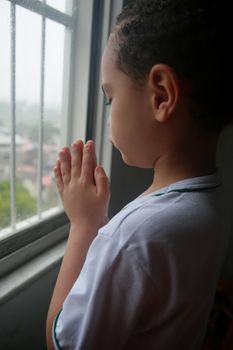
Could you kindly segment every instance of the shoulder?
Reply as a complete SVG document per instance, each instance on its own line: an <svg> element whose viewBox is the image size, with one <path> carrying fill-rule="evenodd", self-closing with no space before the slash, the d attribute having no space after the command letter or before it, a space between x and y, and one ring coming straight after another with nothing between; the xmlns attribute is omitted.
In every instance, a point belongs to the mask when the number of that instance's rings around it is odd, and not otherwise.
<svg viewBox="0 0 233 350"><path fill-rule="evenodd" d="M147 267L152 259L169 259L172 257L186 256L200 254L210 249L210 240L212 243L211 249L217 251L218 247L222 245L221 224L221 217L218 202L214 197L206 192L174 192L159 196L149 196L133 202L128 205L105 226L100 230L99 237L100 242L108 241L107 245L108 247L107 251L110 257L122 254L122 250L136 259L142 264Z"/></svg>
<svg viewBox="0 0 233 350"><path fill-rule="evenodd" d="M178 232L194 229L197 225L200 232L200 226L206 227L206 225L215 227L220 217L216 203L212 196L208 196L208 194L200 192L195 192L191 193L187 192L183 193L174 192L159 196L147 196L143 198L136 199L120 211L116 216L112 218L108 224L100 229L99 234L107 239L116 237L123 245L135 240L148 239L152 237L166 239L167 235L174 234Z"/></svg>
<svg viewBox="0 0 233 350"><path fill-rule="evenodd" d="M168 196L142 198L131 203L127 206L111 220L108 224L101 228L94 245L96 254L101 251L101 256L107 258L108 263L112 262L113 264L117 261L137 261L139 266L150 275L148 267L149 260L154 259L160 260L167 256L170 248L174 242L176 242L178 214L182 211L184 216L184 211L181 210L180 203L181 195L173 194L166 195ZM121 260L124 256L126 259ZM158 266L161 264L157 261ZM180 221L185 222L185 220Z"/></svg>
<svg viewBox="0 0 233 350"><path fill-rule="evenodd" d="M118 229L120 233L122 241L126 243L138 241L140 243L145 240L170 241L174 235L180 235L184 233L197 231L200 232L208 227L216 228L219 219L218 210L212 197L208 197L208 195L203 193L169 193L159 197L155 197L151 196L143 201L140 206L139 206L122 216Z"/></svg>

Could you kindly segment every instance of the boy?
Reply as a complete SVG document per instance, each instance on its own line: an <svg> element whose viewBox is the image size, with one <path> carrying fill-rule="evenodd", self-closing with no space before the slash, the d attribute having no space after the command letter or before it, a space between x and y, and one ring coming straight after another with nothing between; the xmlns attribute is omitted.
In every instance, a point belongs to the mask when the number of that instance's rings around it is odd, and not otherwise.
<svg viewBox="0 0 233 350"><path fill-rule="evenodd" d="M144 193L129 204L107 223L105 217L109 200L109 183L102 167L96 165L94 144L91 140L84 146L81 140L74 142L70 151L66 146L59 154L59 158L54 169L58 189L71 225L65 254L52 299L47 322L47 340L49 349L112 349L137 349L176 350L200 349L212 304L219 273L224 257L228 236L225 227L225 209L221 199L221 184L216 169L215 157L218 137L221 130L232 118L227 98L231 96L226 86L228 78L232 76L231 61L228 50L231 21L227 2L220 6L217 1L183 0L143 0L123 10L110 37L102 58L102 76L103 86L110 108L109 128L111 143L120 150L123 160L129 165L154 169L154 178L152 184ZM228 77L224 74L224 67L227 67Z"/></svg>

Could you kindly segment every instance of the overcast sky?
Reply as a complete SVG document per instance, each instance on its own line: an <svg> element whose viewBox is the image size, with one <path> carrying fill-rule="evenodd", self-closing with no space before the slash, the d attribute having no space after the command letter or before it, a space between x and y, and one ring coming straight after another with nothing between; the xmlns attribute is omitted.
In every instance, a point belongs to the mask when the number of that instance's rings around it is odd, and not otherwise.
<svg viewBox="0 0 233 350"><path fill-rule="evenodd" d="M21 101L23 100L32 103L39 103L40 97L40 78L41 56L41 16L23 8L16 6L16 99ZM46 47L45 70L45 102L47 106L60 107L62 95L63 54L64 48L64 39L65 27L50 20L46 20ZM10 95L10 87L11 43L10 35L11 31L10 2L6 0L0 0L0 99L9 99ZM65 0L47 0L48 5L55 5L60 10L64 10L65 4Z"/></svg>

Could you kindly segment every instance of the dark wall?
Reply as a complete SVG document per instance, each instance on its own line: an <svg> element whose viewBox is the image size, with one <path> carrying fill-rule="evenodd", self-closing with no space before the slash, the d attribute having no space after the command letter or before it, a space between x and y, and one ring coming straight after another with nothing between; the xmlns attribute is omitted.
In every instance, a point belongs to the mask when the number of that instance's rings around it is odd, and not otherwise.
<svg viewBox="0 0 233 350"><path fill-rule="evenodd" d="M59 267L58 266L41 276L35 281L27 286L0 306L0 350L46 350L46 339L45 335L46 329L46 321L47 313Z"/></svg>
<svg viewBox="0 0 233 350"><path fill-rule="evenodd" d="M117 213L123 206L140 194L145 191L145 189L149 187L152 182L153 178L153 170L149 169L143 169L132 167L127 166L122 160L120 152L114 148L112 156L111 182L111 198L109 212L109 216L111 217Z"/></svg>

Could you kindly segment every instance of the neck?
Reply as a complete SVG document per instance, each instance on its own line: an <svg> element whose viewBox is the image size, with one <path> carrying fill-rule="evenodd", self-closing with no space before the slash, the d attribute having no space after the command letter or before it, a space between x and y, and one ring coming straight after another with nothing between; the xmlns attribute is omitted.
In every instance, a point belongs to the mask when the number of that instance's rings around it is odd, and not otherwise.
<svg viewBox="0 0 233 350"><path fill-rule="evenodd" d="M216 159L217 137L206 137L202 139L199 136L198 142L193 142L190 138L186 144L174 146L172 151L164 152L156 161L154 165L154 176L152 184L145 193L145 194L156 191L161 188L166 187L172 183L189 178L213 174L216 170Z"/></svg>

